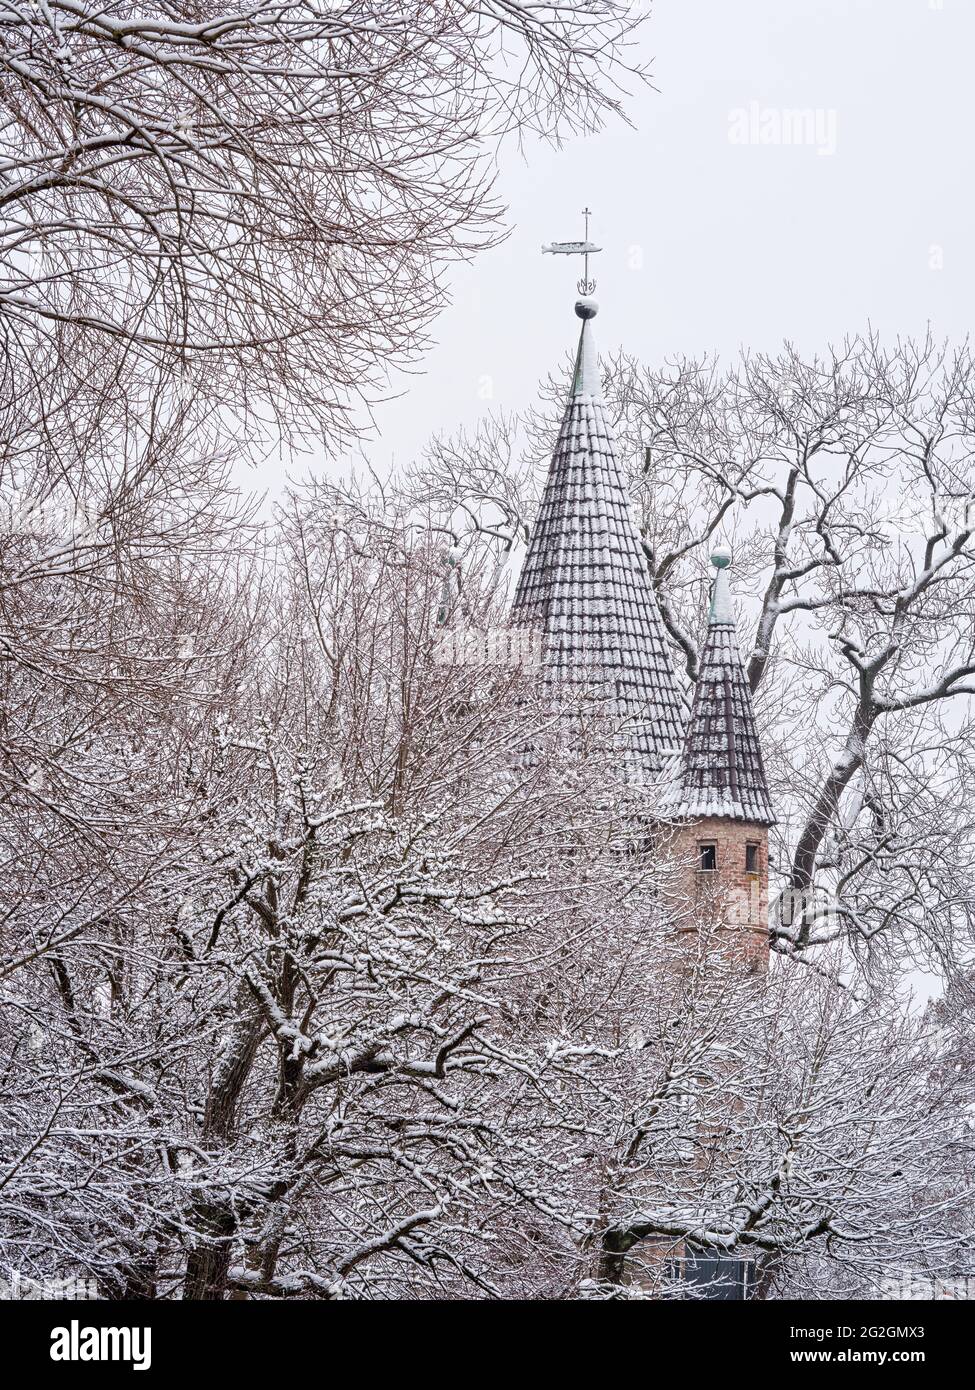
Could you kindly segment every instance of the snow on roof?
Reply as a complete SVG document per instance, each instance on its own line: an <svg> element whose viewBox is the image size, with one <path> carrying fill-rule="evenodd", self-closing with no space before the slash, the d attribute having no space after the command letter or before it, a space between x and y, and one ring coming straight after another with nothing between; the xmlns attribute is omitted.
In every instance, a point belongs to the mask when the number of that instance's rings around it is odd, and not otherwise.
<svg viewBox="0 0 975 1390"><path fill-rule="evenodd" d="M722 817L767 826L775 823L755 723L751 698L738 647L728 576L731 553L719 548L711 558L717 569L709 619L709 626L683 748L672 777L661 798L660 810L679 819Z"/></svg>
<svg viewBox="0 0 975 1390"><path fill-rule="evenodd" d="M591 300L580 300L575 311L583 321L571 394L567 403L540 508L515 593L512 621L542 630L546 673L549 684L568 684L592 677L601 685L615 714L626 719L621 758L628 777L637 781L653 779L682 740L682 701L671 666L667 640L652 588L647 563L629 505L602 396L591 323L597 308Z"/></svg>

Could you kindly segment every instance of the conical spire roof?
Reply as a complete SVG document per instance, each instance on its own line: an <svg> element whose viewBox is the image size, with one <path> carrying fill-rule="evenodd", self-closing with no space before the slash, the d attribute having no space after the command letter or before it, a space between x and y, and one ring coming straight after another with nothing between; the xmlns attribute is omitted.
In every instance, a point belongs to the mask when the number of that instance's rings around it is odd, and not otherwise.
<svg viewBox="0 0 975 1390"><path fill-rule="evenodd" d="M567 402L544 493L515 594L512 621L542 630L547 684L556 686L589 681L608 699L614 716L623 720L622 750L625 773L636 781L654 778L680 746L682 736L682 704L638 532L633 521L602 396L591 323L598 306L585 298L576 304L576 314L583 320L571 393Z"/></svg>
<svg viewBox="0 0 975 1390"><path fill-rule="evenodd" d="M661 811L679 818L723 817L752 824L767 825L775 824L756 728L750 692L740 658L728 577L731 554L720 548L711 557L717 571L712 596L707 637L701 657L700 669L683 747L673 779L661 798Z"/></svg>

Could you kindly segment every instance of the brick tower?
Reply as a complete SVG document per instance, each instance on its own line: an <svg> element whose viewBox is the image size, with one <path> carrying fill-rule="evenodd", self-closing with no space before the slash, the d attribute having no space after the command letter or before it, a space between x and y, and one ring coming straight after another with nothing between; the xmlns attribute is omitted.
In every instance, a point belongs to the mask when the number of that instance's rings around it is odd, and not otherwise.
<svg viewBox="0 0 975 1390"><path fill-rule="evenodd" d="M730 552L719 547L711 557L716 570L706 638L690 716L675 772L661 799L660 809L676 826L669 849L680 866L681 898L728 931L736 952L756 968L764 968L768 958L768 828L775 823L754 718L751 696L739 654L729 583Z"/></svg>

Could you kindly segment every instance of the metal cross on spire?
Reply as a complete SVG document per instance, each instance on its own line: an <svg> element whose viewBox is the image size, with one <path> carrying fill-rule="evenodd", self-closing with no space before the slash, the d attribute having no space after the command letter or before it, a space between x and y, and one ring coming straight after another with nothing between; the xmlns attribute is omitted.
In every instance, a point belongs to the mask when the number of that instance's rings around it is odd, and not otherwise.
<svg viewBox="0 0 975 1390"><path fill-rule="evenodd" d="M582 211L584 219L584 239L580 241L555 242L542 246L543 254L573 255L578 254L584 257L584 276L577 281L577 287L580 294L588 296L593 294L596 286L596 281L589 276L589 256L599 252L603 249L589 241L589 219L593 212L586 206Z"/></svg>

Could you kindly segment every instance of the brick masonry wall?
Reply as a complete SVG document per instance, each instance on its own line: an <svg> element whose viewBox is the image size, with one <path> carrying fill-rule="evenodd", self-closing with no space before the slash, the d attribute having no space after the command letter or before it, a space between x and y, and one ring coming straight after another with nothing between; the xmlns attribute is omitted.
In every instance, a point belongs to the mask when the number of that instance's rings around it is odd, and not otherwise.
<svg viewBox="0 0 975 1390"><path fill-rule="evenodd" d="M667 848L669 854L680 866L677 882L688 904L726 928L734 949L741 952L742 958L764 968L768 960L768 830L762 826L741 823L723 818L706 818L679 828L673 834ZM698 869L701 843L715 844L717 867L713 872ZM747 844L757 845L757 871L754 875L745 871Z"/></svg>
<svg viewBox="0 0 975 1390"><path fill-rule="evenodd" d="M683 826L659 828L654 838L656 852L671 860L676 870L666 888L678 912L686 910L688 932L696 931L701 922L718 922L720 939L727 944L732 959L738 959L751 972L763 974L768 967L768 828L721 818L707 818ZM659 1288L665 1265L685 1259L687 1251L683 1240L659 1237L641 1243L633 1257L625 1257L622 1282L641 1286L651 1294ZM714 843L717 853L716 871L698 871L700 843ZM698 1164L714 1161L715 1136L702 1131ZM745 870L747 844L758 845L757 872L751 875ZM729 1098L732 1109L738 1102Z"/></svg>

